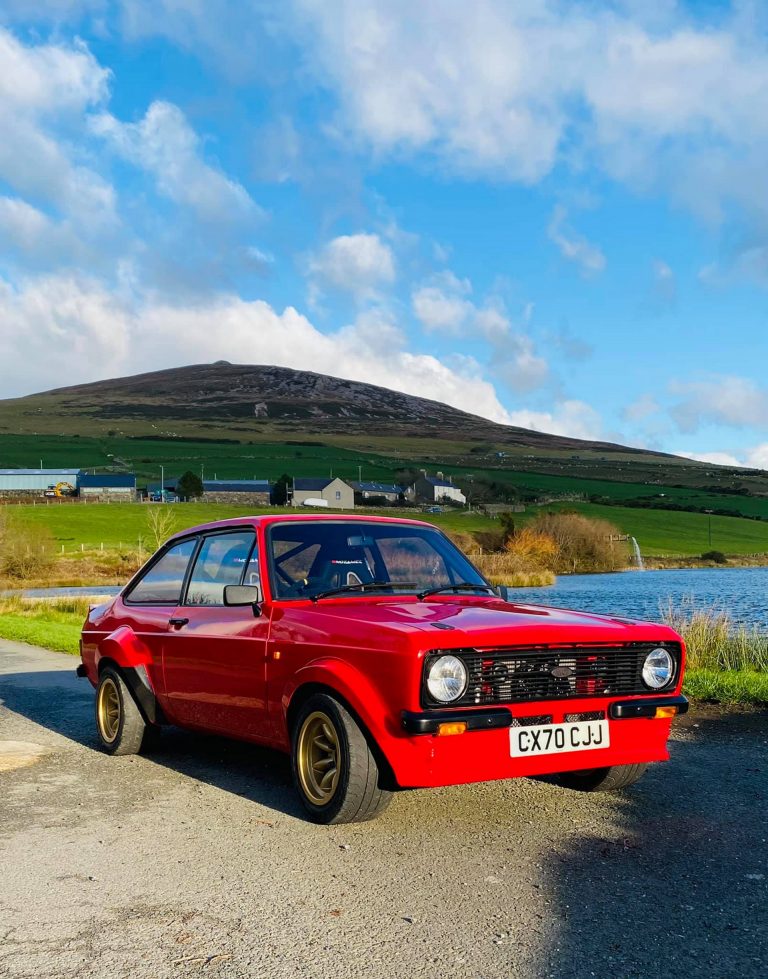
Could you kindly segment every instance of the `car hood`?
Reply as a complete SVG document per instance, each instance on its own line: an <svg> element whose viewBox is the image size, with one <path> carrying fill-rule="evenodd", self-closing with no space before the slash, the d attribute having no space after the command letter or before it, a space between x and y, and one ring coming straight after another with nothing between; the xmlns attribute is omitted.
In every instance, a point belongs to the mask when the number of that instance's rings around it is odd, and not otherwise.
<svg viewBox="0 0 768 979"><path fill-rule="evenodd" d="M512 645L534 643L584 642L617 643L641 641L679 640L677 634L666 626L612 616L603 616L551 607L515 604L499 600L458 599L454 600L365 602L350 600L321 606L323 615L342 618L350 627L353 623L400 632L427 633L435 637L434 646L458 648L462 645Z"/></svg>

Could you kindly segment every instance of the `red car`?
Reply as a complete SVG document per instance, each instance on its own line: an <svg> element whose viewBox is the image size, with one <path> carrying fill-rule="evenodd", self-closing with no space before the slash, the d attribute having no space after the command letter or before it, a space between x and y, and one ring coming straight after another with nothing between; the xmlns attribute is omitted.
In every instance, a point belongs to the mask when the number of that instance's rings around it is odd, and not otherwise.
<svg viewBox="0 0 768 979"><path fill-rule="evenodd" d="M562 784L583 790L618 789L635 782L649 762L666 760L671 718L688 708L681 691L685 652L680 636L665 626L509 602L496 592L443 533L420 521L328 515L244 517L195 527L171 538L112 602L92 609L83 628L79 672L96 687L96 724L101 745L112 754L137 753L163 723L243 739L290 753L296 789L310 818L324 824L370 819L384 808L394 790L557 773Z"/></svg>

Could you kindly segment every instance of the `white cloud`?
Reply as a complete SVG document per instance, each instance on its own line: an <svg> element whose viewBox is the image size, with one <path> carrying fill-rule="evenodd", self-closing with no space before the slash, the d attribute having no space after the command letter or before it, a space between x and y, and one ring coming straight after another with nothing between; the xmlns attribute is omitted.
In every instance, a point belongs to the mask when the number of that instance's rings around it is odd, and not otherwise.
<svg viewBox="0 0 768 979"><path fill-rule="evenodd" d="M10 33L0 28L0 176L17 194L36 203L51 206L84 228L111 227L116 223L114 192L110 184L93 169L82 145L84 113L102 102L108 95L109 71L101 67L84 45L45 45L25 46Z"/></svg>
<svg viewBox="0 0 768 979"><path fill-rule="evenodd" d="M0 103L5 106L13 105L16 111L29 112L39 116L57 116L63 113L78 113L87 107L101 102L107 95L110 72L102 67L83 44L68 46L47 44L30 47L25 46L8 31L0 28Z"/></svg>
<svg viewBox="0 0 768 979"><path fill-rule="evenodd" d="M179 204L191 208L205 221L222 224L241 224L253 219L259 210L243 186L204 161L199 138L181 110L171 103L156 101L151 104L142 120L137 123L123 123L107 112L94 117L91 124L94 132L108 141L117 153L153 175L160 193Z"/></svg>
<svg viewBox="0 0 768 979"><path fill-rule="evenodd" d="M558 247L563 257L579 266L584 275L590 275L600 273L605 269L606 263L605 257L601 250L596 246L570 228L567 222L567 210L559 204L554 211L548 226L547 231L550 238Z"/></svg>
<svg viewBox="0 0 768 979"><path fill-rule="evenodd" d="M446 271L433 278L430 282L415 289L412 295L412 302L414 313L426 330L454 335L460 335L475 310L474 304L465 298L471 291L471 285L467 279L460 280L453 273Z"/></svg>
<svg viewBox="0 0 768 979"><path fill-rule="evenodd" d="M739 455L734 452L715 451L709 452L698 452L682 451L675 454L694 460L731 467L735 467L768 470L768 441L742 451Z"/></svg>
<svg viewBox="0 0 768 979"><path fill-rule="evenodd" d="M510 418L489 382L478 376L471 361L451 367L436 357L407 351L403 335L385 312L371 310L335 333L324 334L291 306L279 313L263 301L245 301L231 294L191 305L165 302L133 292L129 281L120 292L110 291L93 280L63 275L30 279L17 289L0 279L0 362L5 396L111 376L179 365L181 351L186 362L205 362L224 358L239 362L271 364L309 370L364 381L440 401L499 422L508 422Z"/></svg>
<svg viewBox="0 0 768 979"><path fill-rule="evenodd" d="M548 379L549 371L547 361L536 353L534 342L524 331L514 329L500 299L492 297L482 306L478 306L466 297L473 291L468 279L460 279L447 269L413 290L412 299L414 314L428 332L468 339L483 339L490 347L493 373L517 392L527 392L540 386Z"/></svg>
<svg viewBox="0 0 768 979"><path fill-rule="evenodd" d="M536 411L526 409L509 412L509 424L553 434L588 440L597 440L603 438L603 425L600 416L596 410L582 401L570 399L559 402L551 412Z"/></svg>
<svg viewBox="0 0 768 979"><path fill-rule="evenodd" d="M693 432L707 422L738 427L754 427L765 429L768 425L768 390L762 388L753 380L737 376L719 376L715 375L701 380L673 383L670 387L672 393L682 398L669 410L682 432Z"/></svg>
<svg viewBox="0 0 768 979"><path fill-rule="evenodd" d="M360 299L376 297L382 287L394 282L396 275L394 256L391 249L376 233L359 233L336 237L330 241L317 253L309 258L308 271L314 283L321 288L327 286L349 293Z"/></svg>
<svg viewBox="0 0 768 979"><path fill-rule="evenodd" d="M728 202L736 202L748 218L768 222L765 174L768 167L768 60L762 24L753 23L742 4L710 14L688 13L684 4L510 2L495 0L450 4L434 0L298 0L302 17L296 30L319 79L337 94L340 138L356 137L380 155L429 155L443 168L462 174L479 174L532 183L540 181L561 164L579 170L589 165L638 189L662 188L706 219L719 220Z"/></svg>
<svg viewBox="0 0 768 979"><path fill-rule="evenodd" d="M700 452L678 451L675 454L684 458L720 466L735 467L742 467L746 464L734 455L726 452L715 451L711 452Z"/></svg>

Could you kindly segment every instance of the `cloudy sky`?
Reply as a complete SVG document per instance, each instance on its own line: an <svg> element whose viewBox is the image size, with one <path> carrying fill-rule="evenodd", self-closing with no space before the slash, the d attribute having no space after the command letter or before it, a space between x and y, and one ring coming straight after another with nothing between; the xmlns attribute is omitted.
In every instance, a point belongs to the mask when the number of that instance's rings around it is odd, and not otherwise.
<svg viewBox="0 0 768 979"><path fill-rule="evenodd" d="M768 468L768 12L764 3L711 0L516 0L129 0L3 0L0 4L0 397L10 397L69 383L218 359L287 365L369 381L441 400L500 421L583 437L598 437Z"/></svg>

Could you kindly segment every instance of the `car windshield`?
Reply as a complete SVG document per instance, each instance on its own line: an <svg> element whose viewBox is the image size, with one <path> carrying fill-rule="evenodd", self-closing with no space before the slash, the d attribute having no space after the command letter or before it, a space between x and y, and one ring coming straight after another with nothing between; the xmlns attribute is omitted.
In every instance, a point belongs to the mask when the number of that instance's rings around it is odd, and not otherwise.
<svg viewBox="0 0 768 979"><path fill-rule="evenodd" d="M270 526L268 543L273 595L280 600L305 599L340 590L342 594L354 595L418 593L458 585L477 585L480 595L488 584L451 541L435 529L408 524L318 520L280 523Z"/></svg>

